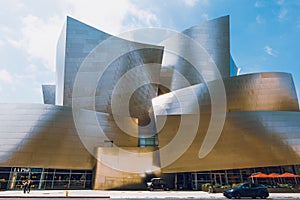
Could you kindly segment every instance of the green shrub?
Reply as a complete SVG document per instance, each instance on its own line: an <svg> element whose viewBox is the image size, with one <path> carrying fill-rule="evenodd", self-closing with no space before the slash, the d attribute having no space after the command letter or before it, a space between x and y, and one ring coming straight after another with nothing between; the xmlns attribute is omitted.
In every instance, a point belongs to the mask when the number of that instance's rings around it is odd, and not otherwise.
<svg viewBox="0 0 300 200"><path fill-rule="evenodd" d="M204 188L210 188L208 187L212 185L209 183L205 183L204 185L203 183L201 187Z"/></svg>
<svg viewBox="0 0 300 200"><path fill-rule="evenodd" d="M231 185L225 185L220 187L223 189L230 189L231 187Z"/></svg>
<svg viewBox="0 0 300 200"><path fill-rule="evenodd" d="M293 188L292 185L288 184L278 184L278 188L288 188L292 189Z"/></svg>

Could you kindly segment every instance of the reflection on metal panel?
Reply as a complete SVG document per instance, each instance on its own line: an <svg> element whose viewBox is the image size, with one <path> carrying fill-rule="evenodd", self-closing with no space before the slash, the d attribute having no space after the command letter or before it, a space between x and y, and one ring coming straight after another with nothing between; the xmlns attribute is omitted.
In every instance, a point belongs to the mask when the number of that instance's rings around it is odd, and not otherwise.
<svg viewBox="0 0 300 200"><path fill-rule="evenodd" d="M162 79L165 86L169 86L171 91L186 87L186 83L181 80L179 75L184 76L191 86L192 85L203 83L203 77L206 77L206 81L210 81L218 79L218 75L215 73L220 73L222 78L226 78L230 76L229 65L230 65L229 36L229 16L224 16L190 28L182 32L194 42L198 44L197 48L204 48L207 53L200 52L196 49L191 49L190 45L182 42L180 38L174 39L175 42L177 39L177 44L170 44L179 47L177 47L182 54L181 55L187 54L198 64L197 69L186 60L178 55L173 55L169 52L166 52L164 60L172 60L163 63L161 74ZM211 61L211 58L217 67L217 70L207 67ZM172 73L173 69L178 73Z"/></svg>
<svg viewBox="0 0 300 200"><path fill-rule="evenodd" d="M138 141L136 137L129 136L121 131L115 123L111 116L105 113L96 113L98 124L91 123L95 113L94 112L81 110L77 111L80 116L80 123L84 124L85 129L80 131L80 138L78 134L73 120L72 109L58 106L38 104L0 104L0 118L1 122L0 127L0 166L44 167L70 169L92 169L95 163L94 159L87 150L94 151L96 147L105 146L105 142L107 138L113 141L117 146L129 146L133 147L138 145ZM104 130L99 133L99 123ZM126 122L127 118L122 121Z"/></svg>
<svg viewBox="0 0 300 200"><path fill-rule="evenodd" d="M206 133L210 118L210 114L201 114L200 121L200 126L195 139L192 144L184 154L180 158L170 165L161 170L166 173L179 172L200 171L226 169L246 168L253 167L273 166L295 164L299 164L300 154L300 112L276 111L251 111L247 112L231 112L227 113L226 121L220 138L212 151L204 159L199 159L198 155L201 144ZM168 144L176 135L181 116L169 115L163 129L158 135L159 143L161 148ZM158 116L158 124L166 116ZM188 124L181 126L186 126L186 130L185 134L189 134ZM167 159L160 155L162 160Z"/></svg>
<svg viewBox="0 0 300 200"><path fill-rule="evenodd" d="M157 127L163 128L158 133L159 148L162 148L171 142L178 133L190 135L194 134L190 128L194 122L183 122L181 117L186 118L196 115L195 108L199 103L200 109L200 118L199 125L195 139L189 147L178 160L162 169L165 173L227 169L298 164L300 157L300 124L299 126L300 115L297 96L291 74L285 73L256 73L228 78L224 79L227 99L227 111L225 124L222 130L220 138L210 153L204 158L199 159L199 150L204 141L211 120L211 109L210 96L207 87L212 81L205 84L200 84L177 90L152 99L154 111L156 117ZM160 157L162 162L167 159L173 152L161 152ZM197 97L199 102L195 104L191 101L193 92Z"/></svg>
<svg viewBox="0 0 300 200"><path fill-rule="evenodd" d="M59 105L72 106L72 93L74 81L77 72L81 64L88 54L100 43L106 39L110 37L110 35L94 28L74 19L70 17L67 17L67 20L60 37L57 47L57 104Z"/></svg>
<svg viewBox="0 0 300 200"><path fill-rule="evenodd" d="M66 28L67 24L65 23L60 34L57 44L56 51L56 95L55 99L56 105L63 105L64 93L65 72L65 65L66 45Z"/></svg>
<svg viewBox="0 0 300 200"><path fill-rule="evenodd" d="M239 111L262 110L266 110L299 111L297 95L291 74L285 73L274 72L268 73L260 73L243 75L231 78L224 80L226 90L228 106L228 111Z"/></svg>
<svg viewBox="0 0 300 200"><path fill-rule="evenodd" d="M134 50L134 48L140 48L125 54L118 58L110 65L105 70L99 81L96 92L96 111L111 113L111 98L121 98L126 99L126 96L130 95L130 101L127 110L129 110L132 117L139 118L139 122L148 121L150 117L148 113L152 106L151 99L157 96L157 85L150 83L158 83L159 79L160 67L163 51L162 47L147 45L124 41L120 41L117 43L129 46L130 44ZM124 82L119 88L115 88L117 83L124 78ZM94 72L90 70L89 72L85 72L87 75ZM126 113L117 113L120 115L124 115ZM115 106L125 106L123 104ZM145 84L138 85L143 82ZM106 51L112 51L111 49ZM99 57L103 57L101 54Z"/></svg>
<svg viewBox="0 0 300 200"><path fill-rule="evenodd" d="M275 73L260 73L243 75L224 79L224 83L226 91L227 101L227 111L231 112L238 111L272 110L293 111L297 111L299 110L296 92L291 74L274 72ZM193 90L197 96L201 112L210 112L211 108L210 101L210 96L207 88L205 84L199 84L194 86L193 86L162 95L153 99L154 112L158 115L163 113L172 114L192 114L195 106L190 100L189 94L192 94L188 91ZM206 83L210 85L210 82Z"/></svg>
<svg viewBox="0 0 300 200"><path fill-rule="evenodd" d="M54 85L42 85L42 89L43 95L44 104L50 104L55 105L55 94L56 86Z"/></svg>
<svg viewBox="0 0 300 200"><path fill-rule="evenodd" d="M129 115L122 112L117 114L140 119L138 124L147 125L150 121L151 117L148 112L152 109L151 99L157 96L157 85L152 83L158 83L163 53L163 47L159 46L138 43L129 41L109 35L76 20L68 17L66 27L66 31L62 33L66 38L61 42L65 43L65 62L57 67L64 70L63 78L59 77L64 81L63 95L59 94L59 96L63 96L63 105L68 106L72 106L72 102L75 107L92 110L95 108L98 112L112 113L111 104L112 97L117 98L131 94L130 102L128 107ZM127 79L124 82L130 86L124 85L119 91L114 88L123 76ZM124 54L110 60L108 55L113 55L118 49L127 50ZM79 96L73 95L73 87L76 76L79 83L76 87L80 94ZM131 88L141 82L145 82L137 88ZM132 69L142 66L143 70L134 70ZM98 45L110 42L112 45ZM60 52L59 58L64 54ZM105 65L107 61L110 65ZM100 71L104 73L99 75ZM149 132L155 132L153 129ZM63 46L58 47L63 49Z"/></svg>
<svg viewBox="0 0 300 200"><path fill-rule="evenodd" d="M233 59L231 55L230 56L230 76L232 77L233 76L237 76L239 71L239 69L236 65L234 60Z"/></svg>

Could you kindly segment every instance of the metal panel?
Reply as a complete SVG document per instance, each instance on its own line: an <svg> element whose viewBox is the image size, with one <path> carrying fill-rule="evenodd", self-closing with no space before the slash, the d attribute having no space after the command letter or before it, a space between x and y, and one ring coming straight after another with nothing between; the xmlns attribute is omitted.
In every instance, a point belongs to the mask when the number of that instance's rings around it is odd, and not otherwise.
<svg viewBox="0 0 300 200"><path fill-rule="evenodd" d="M224 84L226 92L227 102L227 111L231 112L238 111L272 110L283 111L298 111L299 109L297 95L291 74L276 72L271 73L260 73L243 75L224 79ZM206 85L212 84L214 82L209 82L206 84L200 84L165 94L155 98L152 100L155 113L158 115L162 113L173 114L192 114L195 110L195 105L191 100L190 94L192 89L197 96L201 112L211 112L211 105L210 96Z"/></svg>
<svg viewBox="0 0 300 200"><path fill-rule="evenodd" d="M60 56L59 54L58 58L64 57L65 63L57 67L65 69L59 80L63 80L64 87L58 92L63 94L58 96L63 96L63 105L76 107L85 109L94 110L101 112L112 113L111 102L112 98L126 98L126 96L131 95L128 109L130 114L123 112L121 108L119 115L137 118L140 125L146 125L150 123L151 117L148 112L152 110L151 99L157 96L157 85L152 83L158 83L163 52L163 47L159 46L137 43L111 36L74 19L67 17L66 31L61 33L65 35L66 39L60 42L65 42L65 56L59 48ZM124 78L127 85L123 85L119 90L115 89L119 79ZM110 56L121 49L123 54L109 60ZM76 85L76 95L73 94L75 78L80 83ZM150 129L144 132L156 133L152 125ZM136 88L132 87L140 83L145 83ZM143 67L143 70L132 70L139 67ZM103 74L98 73L103 71ZM62 45L58 48L64 47ZM100 43L105 45L99 45Z"/></svg>
<svg viewBox="0 0 300 200"><path fill-rule="evenodd" d="M297 96L291 74L285 73L272 73L258 73L245 75L224 79L224 84L226 89L227 103L227 111L225 123L220 137L215 139L218 141L207 157L199 158L199 151L212 119L210 100L210 96L206 85L213 84L214 80L205 84L200 84L178 90L165 94L153 99L153 106L156 117L157 127L162 128L158 134L159 144L159 149L164 149L167 144L171 143L177 134L186 134L187 137L194 134L191 129L195 123L193 116L200 115L199 126L196 131L196 136L187 150L183 149L183 155L173 163L167 166L163 166L163 172L169 173L174 172L183 172L227 169L284 165L293 164L299 164L300 152L299 140L300 136L300 124L299 126L300 115ZM160 157L162 163L169 158L172 152L162 151ZM196 94L199 103L192 102L192 94ZM197 105L200 105L200 114L195 112ZM177 151L181 151L179 145ZM188 118L192 120L182 120Z"/></svg>
<svg viewBox="0 0 300 200"><path fill-rule="evenodd" d="M243 75L231 78L224 80L224 84L226 89L228 111L243 111L258 110L297 111L299 110L297 94L295 88L291 74L286 73L272 72L273 73L260 73Z"/></svg>
<svg viewBox="0 0 300 200"><path fill-rule="evenodd" d="M63 105L64 93L64 85L65 77L64 79L65 73L65 58L66 48L65 50L66 44L66 24L64 24L60 35L58 41L56 49L56 98L55 96L56 100L55 101L57 105Z"/></svg>
<svg viewBox="0 0 300 200"><path fill-rule="evenodd" d="M79 116L80 124L75 125L73 119L72 108L49 105L29 104L0 104L0 116L1 120L0 127L0 166L12 166L35 167L74 169L93 169L95 164L95 160L89 152L93 153L96 148L105 146L105 142L109 140L113 141L116 145L123 147L138 147L138 141L136 137L129 136L120 130L110 115L105 113L96 113L98 123L94 124L90 119L94 117L95 113L87 110L80 110L76 111ZM80 134L79 136L76 127L82 127L83 124L85 129L79 129ZM103 128L103 132L99 132L99 123ZM132 118L122 120L125 122Z"/></svg>
<svg viewBox="0 0 300 200"><path fill-rule="evenodd" d="M106 39L110 37L110 35L94 28L83 23L77 20L70 17L67 17L66 23L62 31L57 47L57 101L56 101L58 105L72 106L72 93L74 81L78 70L81 64L88 54L100 43Z"/></svg>
<svg viewBox="0 0 300 200"><path fill-rule="evenodd" d="M205 81L210 81L218 79L219 75L216 73L220 73L221 77L225 78L230 76L230 50L229 27L229 16L224 16L190 28L182 32L185 35L191 39L194 43L198 43L199 47L203 48L206 51L200 51L196 49L191 49L191 45L184 43L180 38L168 39L173 41L171 45L177 46L179 52L182 52L181 55L173 55L169 52L166 52L164 60L172 59L174 63L163 63L161 75L163 79L164 85L168 86L171 91L186 87L186 82L181 80L180 76L183 76L189 83L191 85L199 84L204 82L203 77L205 77ZM196 68L183 57L178 57L183 55L189 55L189 58L199 65ZM217 67L217 69L210 68L211 58ZM171 73L175 70L178 73Z"/></svg>
<svg viewBox="0 0 300 200"><path fill-rule="evenodd" d="M43 95L44 104L50 104L55 105L55 96L56 86L54 85L42 85L42 89Z"/></svg>
<svg viewBox="0 0 300 200"><path fill-rule="evenodd" d="M210 119L210 114L201 114L200 126L198 129L197 134L193 142L180 158L170 165L163 168L163 173L201 171L229 169L275 166L294 164L299 164L300 156L300 112L276 111L250 111L248 112L231 112L227 113L226 120L221 136L212 151L203 159L199 159L199 150L206 132ZM177 133L179 124L183 122L180 121L181 116L169 115L165 124L158 136L160 149L171 142ZM189 124L181 124L185 129L185 134L190 134ZM173 153L166 153L160 155L161 162ZM165 116L158 116L157 120L159 124ZM180 151L179 147L176 151Z"/></svg>

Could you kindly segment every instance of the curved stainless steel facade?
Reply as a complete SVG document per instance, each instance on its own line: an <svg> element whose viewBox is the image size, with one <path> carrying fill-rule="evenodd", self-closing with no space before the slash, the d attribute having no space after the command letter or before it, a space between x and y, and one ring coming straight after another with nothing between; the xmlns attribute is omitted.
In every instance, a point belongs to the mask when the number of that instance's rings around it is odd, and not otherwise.
<svg viewBox="0 0 300 200"><path fill-rule="evenodd" d="M299 164L300 152L300 135L298 122L300 115L297 96L293 81L291 74L278 72L268 73L262 73L250 74L232 77L224 79L224 85L226 90L227 104L227 110L225 123L220 137L216 145L208 156L202 159L198 156L200 147L204 140L208 127L211 122L211 104L210 95L206 86L214 83L213 81L206 84L200 84L174 91L160 96L153 99L154 112L157 119L157 126L162 128L158 135L159 144L161 148L170 143L178 132L180 123L186 134L192 134L190 128L190 123L181 121L182 117L191 117L198 114L194 112L199 105L200 109L200 125L194 140L188 149L180 158L170 165L162 169L164 173L177 172L202 171L224 169L245 168L254 167ZM198 99L198 104L193 103L191 100L194 93ZM164 160L164 156L169 154L161 154L161 159ZM188 167L185 163L189 163ZM166 121L163 120L167 117Z"/></svg>
<svg viewBox="0 0 300 200"><path fill-rule="evenodd" d="M229 16L225 16L186 30L181 33L199 45L192 47L179 39L175 45L183 55L189 55L198 67L197 70L186 57L177 55L176 63L160 65L164 59L168 59L169 53L164 52L167 46L159 46L128 41L110 35L69 17L62 31L57 47L57 65L56 104L63 106L31 104L0 104L0 167L34 167L39 168L95 170L95 189L107 189L137 184L144 184L141 173L123 171L117 168L121 165L129 166L133 163L143 162L143 172L147 173L147 166L158 175L162 172L167 173L188 172L300 164L300 115L298 101L292 77L289 73L260 73L237 76L237 68L230 54L229 27ZM204 141L212 120L221 120L220 115L213 116L213 97L211 88L221 81L226 91L224 99L224 114L225 122L220 135L210 152L204 157L199 156L199 150ZM164 161L169 159L188 141L194 130L195 134L190 144L174 162L164 165ZM43 86L44 103L54 103L53 86ZM178 130L185 134L180 143L168 152L165 149L177 135ZM93 157L109 159L113 166L108 166ZM124 148L135 155L126 154L116 147ZM119 100L129 97L128 106ZM126 133L122 126L131 130L130 134ZM200 125L195 129L191 128L196 124ZM179 76L186 78L186 83ZM191 93L196 97L194 102ZM201 46L200 50L195 48Z"/></svg>
<svg viewBox="0 0 300 200"><path fill-rule="evenodd" d="M56 105L72 106L72 94L74 82L76 76L80 66L89 53L100 43L110 37L110 35L97 29L70 17L67 17L66 22L63 28L57 44L56 67L57 74L56 81Z"/></svg>
<svg viewBox="0 0 300 200"><path fill-rule="evenodd" d="M224 80L227 98L227 107L229 112L234 111L253 111L255 110L260 111L265 110L288 111L297 111L299 110L297 94L291 74L287 73L273 72L263 72L265 73L248 74L229 78Z"/></svg>
<svg viewBox="0 0 300 200"><path fill-rule="evenodd" d="M268 110L281 111L298 111L299 109L297 95L291 74L278 72L265 72L263 73L249 74L223 79L226 92L227 102L227 112L250 111L264 111ZM192 90L197 96L201 112L211 112L211 106L210 95L207 86L214 83L209 81L207 84L200 84L174 91L160 96L153 99L154 110L156 114L166 113L170 115L191 114L195 110L194 107L199 105L194 105L190 96L192 93L187 91ZM182 100L179 103L178 99Z"/></svg>
<svg viewBox="0 0 300 200"><path fill-rule="evenodd" d="M198 64L197 69L193 65L183 58L178 55L172 55L176 57L176 63L170 65L165 63L162 67L161 76L165 85L169 86L169 89L172 91L183 88L187 86L185 81L181 81L180 76L184 76L191 86L193 85L218 79L219 75L216 73L220 73L221 78L226 78L230 76L230 51L229 28L229 16L224 16L190 28L182 32L187 37L193 42L197 42L196 49L192 49L191 45L187 44L182 41L186 39L176 36L175 37L176 44L169 44L176 46L183 55L188 54L193 61ZM215 69L210 65L211 59L215 64L218 69ZM200 47L206 50L198 52ZM165 59L168 59L169 54L166 54ZM173 73L174 69L177 73ZM205 77L205 82L203 78L203 77Z"/></svg>
<svg viewBox="0 0 300 200"><path fill-rule="evenodd" d="M99 132L97 128L99 124L93 124L90 119L94 117L94 112L86 110L77 110L81 122L86 127L84 135L78 136L74 122L71 108L51 105L29 104L0 104L0 139L1 143L0 150L0 166L5 166L50 168L73 169L92 169L95 165L95 160L85 147L82 142L88 143L91 148L106 147L106 140L112 140L117 146L137 147L138 141L136 137L131 137L121 131L107 113L96 113L99 123L103 128L103 133Z"/></svg>
<svg viewBox="0 0 300 200"><path fill-rule="evenodd" d="M98 112L112 113L111 108L111 99L115 96L133 92L126 89L131 87L130 86L122 88L121 92L114 89L119 80L127 73L132 72L137 74L130 74L127 78L126 83L139 77L150 82L159 82L160 65L162 61L163 47L133 42L115 37L89 26L72 18L67 17L67 22L61 34L58 44L57 67L59 72L57 80L59 85L64 86L58 90L57 101L59 105L70 106L86 109L100 111ZM149 112L152 106L151 99L157 96L157 85L153 84L143 84L140 88L136 88L129 105L130 115L126 114L126 116L130 116L138 119L141 125L149 123L150 119ZM118 57L112 59L108 66L103 61L108 60L110 54L112 55L119 49L129 50ZM80 84L75 85L80 92L80 96L73 95L75 78L80 79ZM138 66L147 66L136 72L131 70ZM94 76L103 70L102 77ZM97 88L93 88L93 83L97 83ZM101 45L104 43L111 43L111 45ZM123 117L125 113L117 113ZM151 130L152 134L156 130Z"/></svg>
<svg viewBox="0 0 300 200"><path fill-rule="evenodd" d="M261 167L299 164L300 154L300 127L299 123L300 117L300 112L278 111L247 111L243 112L228 112L223 130L221 136L213 149L205 158L201 159L198 157L200 147L206 134L208 125L211 119L209 114L202 114L200 123L201 125L193 142L180 158L170 165L163 168L162 172L166 173L181 172L203 171L227 169L235 169ZM181 116L177 115L169 115L163 128L158 135L160 148L162 148L170 142L178 132L178 126ZM183 124L186 134L189 134L189 130L190 124ZM157 116L158 124L166 116ZM161 159L167 159L162 156L167 154L161 154Z"/></svg>

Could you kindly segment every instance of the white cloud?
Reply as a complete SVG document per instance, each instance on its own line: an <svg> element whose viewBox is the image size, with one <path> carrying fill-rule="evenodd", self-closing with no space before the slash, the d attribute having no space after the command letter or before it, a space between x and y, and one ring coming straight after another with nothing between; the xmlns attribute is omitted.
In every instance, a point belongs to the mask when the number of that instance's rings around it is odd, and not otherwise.
<svg viewBox="0 0 300 200"><path fill-rule="evenodd" d="M258 8L264 7L264 4L260 1L256 1L254 5L257 9Z"/></svg>
<svg viewBox="0 0 300 200"><path fill-rule="evenodd" d="M16 13L21 11L25 9L26 9L26 7L22 1L12 1L11 3L14 5L9 7L9 8L11 12L15 12Z"/></svg>
<svg viewBox="0 0 300 200"><path fill-rule="evenodd" d="M208 20L209 20L209 17L207 13L203 13L201 16L203 19Z"/></svg>
<svg viewBox="0 0 300 200"><path fill-rule="evenodd" d="M284 8L282 8L278 14L278 19L281 21L285 20L286 16L288 12L288 10Z"/></svg>
<svg viewBox="0 0 300 200"><path fill-rule="evenodd" d="M148 27L158 26L160 24L158 19L156 15L155 14L150 12L150 11L140 9L135 6L131 4L128 11L129 13L129 15L131 15L137 19L137 23L135 24L139 24L141 23Z"/></svg>
<svg viewBox="0 0 300 200"><path fill-rule="evenodd" d="M0 72L0 81L4 83L12 83L13 81L13 75L10 74L7 70L3 69L1 69Z"/></svg>
<svg viewBox="0 0 300 200"><path fill-rule="evenodd" d="M130 8L131 4L128 0L120 0L116 1L116 0L107 1L103 2L98 0L91 0L87 3L86 1L82 0L64 0L65 4L70 7L70 11L67 13L73 16L77 19L98 28L111 34L116 34L122 31L122 24L123 20L126 15L129 8Z"/></svg>
<svg viewBox="0 0 300 200"><path fill-rule="evenodd" d="M256 22L259 24L261 24L265 22L265 20L259 15L257 15L256 18Z"/></svg>
<svg viewBox="0 0 300 200"><path fill-rule="evenodd" d="M16 48L21 48L21 44L20 41L9 38L7 38L6 41L7 43Z"/></svg>
<svg viewBox="0 0 300 200"><path fill-rule="evenodd" d="M155 14L146 10L138 8L128 0L116 0L106 1L104 5L102 1L94 0L90 0L88 4L83 0L63 0L61 3L61 8L66 11L62 12L72 16L73 16L77 19L111 34L117 34L129 28L136 28L139 26L149 27L159 25L159 20ZM21 36L20 39L10 38L5 38L7 42L17 48L23 49L28 55L28 61L32 63L36 61L41 62L47 68L55 72L55 54L57 41L65 19L58 14L51 17L45 18L38 17L34 15L30 14L21 18L21 28L20 32ZM125 18L131 18L133 19L130 24L123 24ZM6 33L11 30L7 27L2 28ZM17 9L22 8L23 4L19 4Z"/></svg>
<svg viewBox="0 0 300 200"><path fill-rule="evenodd" d="M275 57L278 55L278 52L272 49L270 46L266 45L264 48L264 51L269 55Z"/></svg>
<svg viewBox="0 0 300 200"><path fill-rule="evenodd" d="M283 5L285 2L285 0L277 0L277 4L279 5Z"/></svg>
<svg viewBox="0 0 300 200"><path fill-rule="evenodd" d="M103 2L98 0L89 0L89 3L83 0L64 0L64 2L70 9L68 12L68 14L83 22L109 33L115 35L128 30L128 28L150 27L161 25L156 15L152 12L146 9L139 8L129 0L112 0ZM124 23L126 18L127 25Z"/></svg>
<svg viewBox="0 0 300 200"><path fill-rule="evenodd" d="M209 1L207 0L183 0L185 4L191 7L195 6L198 2L199 3L202 5L208 5L209 3Z"/></svg>
<svg viewBox="0 0 300 200"><path fill-rule="evenodd" d="M55 53L53 47L56 47L57 40L60 33L61 28L63 21L57 17L52 17L46 20L43 20L34 16L30 15L24 18L23 17L23 22L24 26L22 29L22 31L24 38L22 42L28 50L31 57L35 57L43 59L43 61L46 61L46 67L54 71L54 67L55 63L54 64Z"/></svg>
<svg viewBox="0 0 300 200"><path fill-rule="evenodd" d="M198 2L196 1L200 1L198 0L184 0L184 1L187 5L192 7L193 6Z"/></svg>
<svg viewBox="0 0 300 200"><path fill-rule="evenodd" d="M56 17L51 17L46 20L32 15L28 15L22 18L21 36L21 40L16 40L8 39L8 42L16 47L22 48L23 50L27 52L29 61L32 62L35 60L38 60L42 62L46 68L51 69L53 72L55 69L55 48L57 41L63 22L63 20Z"/></svg>
<svg viewBox="0 0 300 200"><path fill-rule="evenodd" d="M14 30L10 28L7 26L1 26L0 29L2 33L8 34L12 34Z"/></svg>

